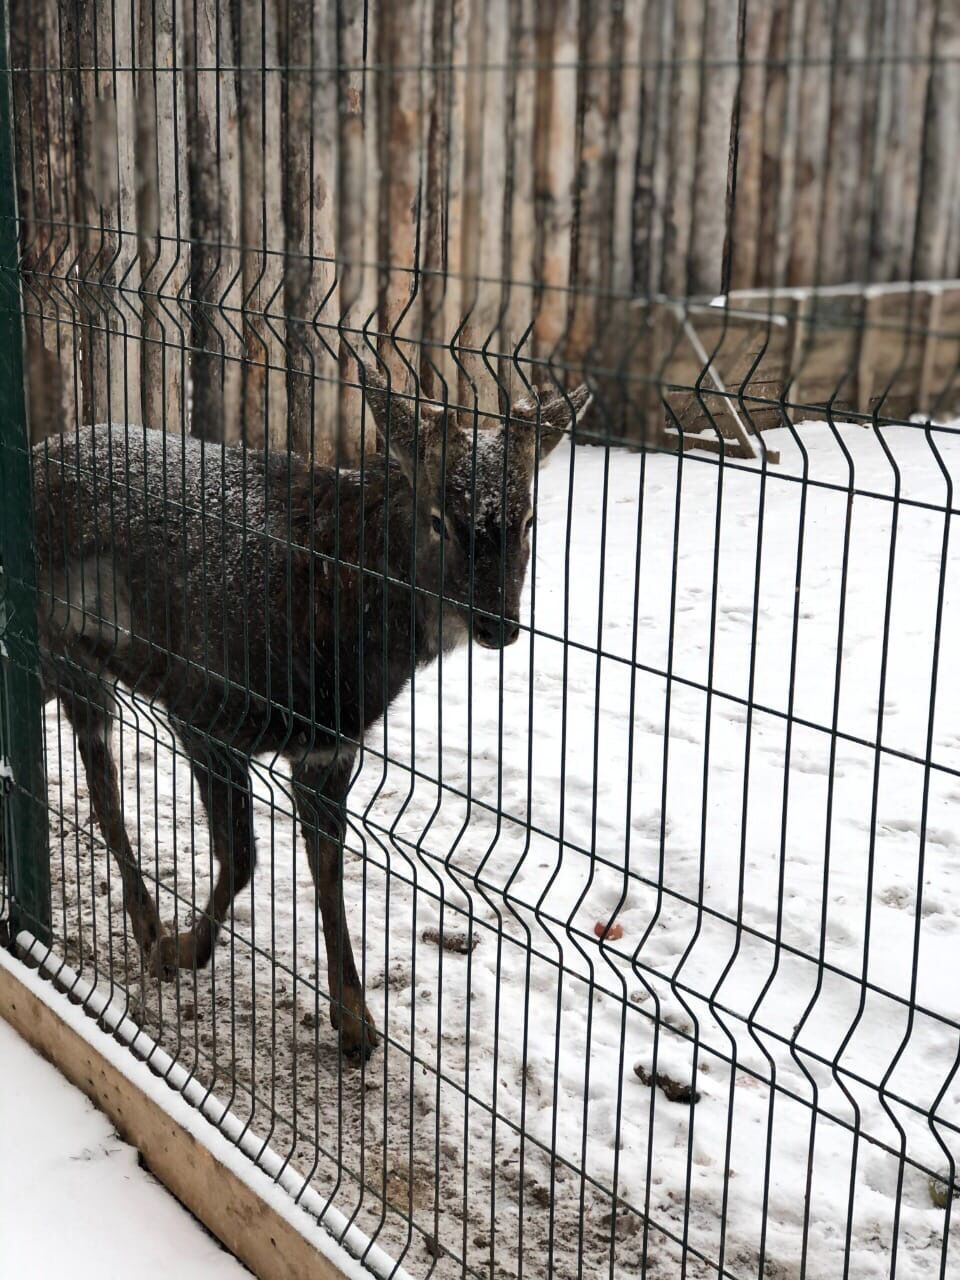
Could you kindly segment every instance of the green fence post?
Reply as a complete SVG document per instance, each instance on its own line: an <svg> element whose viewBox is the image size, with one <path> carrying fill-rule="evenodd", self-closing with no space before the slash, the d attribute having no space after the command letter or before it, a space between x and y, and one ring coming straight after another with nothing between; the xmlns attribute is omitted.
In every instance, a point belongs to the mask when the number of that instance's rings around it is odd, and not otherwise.
<svg viewBox="0 0 960 1280"><path fill-rule="evenodd" d="M8 44L8 6L0 0L0 647L0 668L4 685L0 709L0 807L0 856L7 864L11 934L25 928L48 944L51 936L51 901L47 806L43 754L42 702L36 615L36 589L30 443L24 384L24 333L18 259L18 224L12 124L12 89Z"/></svg>

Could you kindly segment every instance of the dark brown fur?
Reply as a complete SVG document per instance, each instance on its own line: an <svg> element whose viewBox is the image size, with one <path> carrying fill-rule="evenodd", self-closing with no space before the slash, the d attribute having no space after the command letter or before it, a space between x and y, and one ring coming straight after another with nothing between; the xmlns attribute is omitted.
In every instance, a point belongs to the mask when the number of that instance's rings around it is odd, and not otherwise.
<svg viewBox="0 0 960 1280"><path fill-rule="evenodd" d="M171 979L178 968L206 965L236 893L248 884L255 864L249 758L262 752L285 756L291 763L294 797L319 898L328 960L332 1020L348 1053L370 1052L378 1041L374 1021L364 1004L344 910L341 872L346 797L363 731L384 712L418 667L469 636L494 649L515 641L529 548L531 486L536 456L545 456L590 400L584 388L544 403L516 404L506 429L466 430L451 415L390 394L378 374L365 368L363 383L384 452L353 472L313 466L294 455L226 447L134 427L97 427L42 442L33 451L40 596L39 622L47 696L58 696L76 731L94 812L119 865L132 930L154 975ZM219 872L210 901L188 930L176 936L166 932L125 832L110 732L117 682L164 708L189 760L208 815Z"/></svg>

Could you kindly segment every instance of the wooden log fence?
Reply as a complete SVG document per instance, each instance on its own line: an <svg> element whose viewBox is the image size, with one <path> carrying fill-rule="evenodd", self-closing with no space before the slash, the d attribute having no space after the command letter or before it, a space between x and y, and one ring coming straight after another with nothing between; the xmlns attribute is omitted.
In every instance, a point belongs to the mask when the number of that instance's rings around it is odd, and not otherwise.
<svg viewBox="0 0 960 1280"><path fill-rule="evenodd" d="M749 386L783 390L785 363L803 356L789 395L797 403L904 412L948 401L957 324L951 281L960 276L960 152L954 138L960 99L960 10L935 0L634 0L599 6L564 0L367 0L137 0L118 6L87 0L10 0L21 250L27 304L27 376L34 435L108 417L349 461L359 455L355 353L378 351L399 386L488 415L501 412L518 385L573 381L592 370L608 434L653 442L703 435L703 399L743 385L746 367L764 349ZM725 293L734 311L777 313L765 327L730 314L720 325L673 304ZM720 402L712 435L739 449L741 428ZM898 322L897 384L880 390ZM713 364L709 378L688 332L691 323ZM767 406L748 416L759 430L781 415ZM871 293L871 286L915 282L915 290Z"/></svg>

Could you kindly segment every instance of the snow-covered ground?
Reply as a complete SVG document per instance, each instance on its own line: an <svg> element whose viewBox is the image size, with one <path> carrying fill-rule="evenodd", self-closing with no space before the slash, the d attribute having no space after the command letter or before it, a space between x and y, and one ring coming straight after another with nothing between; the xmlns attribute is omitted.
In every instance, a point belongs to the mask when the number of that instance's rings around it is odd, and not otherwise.
<svg viewBox="0 0 960 1280"><path fill-rule="evenodd" d="M945 512L960 474L960 440L953 430L832 428L816 423L764 437L782 456L778 467L560 448L540 475L534 633L503 654L461 651L424 674L374 733L353 790L346 892L372 1007L389 1040L363 1071L339 1068L324 1003L325 971L311 881L278 762L258 762L260 870L210 973L183 976L179 992L143 982L123 923L118 878L95 831L68 728L47 712L57 923L67 959L87 976L124 984L145 1026L416 1276L715 1276L960 1278L952 1218L933 1201L929 1173L949 1170L960 1149L960 1038L955 975L960 945L960 720L958 555ZM121 734L128 822L146 865L159 870L164 918L206 896L210 854L202 810L168 732L131 704ZM421 938L428 927L475 931L480 945L465 957ZM675 1102L640 1080L635 1067L696 1088L699 1102ZM593 926L615 918L623 936L601 944Z"/></svg>
<svg viewBox="0 0 960 1280"><path fill-rule="evenodd" d="M131 1274L155 1275L168 1272L186 1280L239 1280L250 1275L138 1162L137 1151L121 1140L104 1115L0 1019L0 1060L3 1076L0 1092L0 1275L7 1277L52 1277L69 1275L74 1280L99 1280Z"/></svg>

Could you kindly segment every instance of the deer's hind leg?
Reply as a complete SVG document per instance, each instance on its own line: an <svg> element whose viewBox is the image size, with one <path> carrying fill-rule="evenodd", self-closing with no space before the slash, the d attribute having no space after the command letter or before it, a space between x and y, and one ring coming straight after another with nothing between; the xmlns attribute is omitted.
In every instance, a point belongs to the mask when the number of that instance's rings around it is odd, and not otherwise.
<svg viewBox="0 0 960 1280"><path fill-rule="evenodd" d="M340 753L316 751L294 763L292 771L294 796L318 897L327 956L331 1024L340 1034L343 1051L350 1056L368 1058L380 1040L374 1021L365 1004L362 988L355 964L343 898L343 844L346 827L345 801L351 775L354 752L348 750Z"/></svg>
<svg viewBox="0 0 960 1280"><path fill-rule="evenodd" d="M212 892L205 909L196 915L190 928L183 932L161 938L152 961L153 972L162 979L171 981L179 968L202 968L209 963L220 931L236 895L249 884L255 863L251 784L248 763L241 754L211 743L201 735L180 731L179 736L190 759L193 775L207 815L217 872Z"/></svg>
<svg viewBox="0 0 960 1280"><path fill-rule="evenodd" d="M48 693L56 693L74 730L85 772L92 809L108 846L118 863L121 875L124 906L130 921L131 930L144 958L148 957L164 933L154 897L144 883L139 863L132 850L124 822L118 774L111 746L111 730L117 704L109 690L92 674L87 678L75 672L50 666L45 672Z"/></svg>

